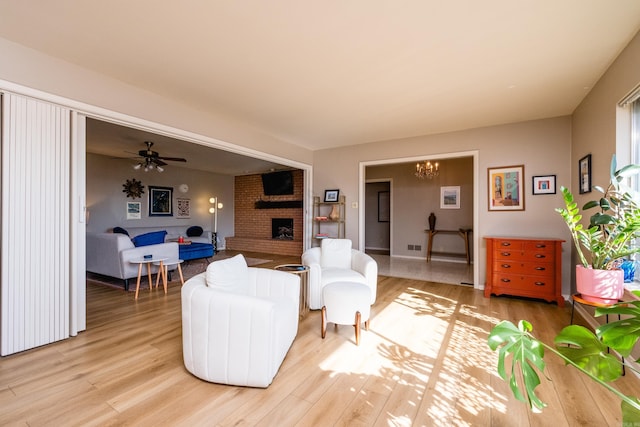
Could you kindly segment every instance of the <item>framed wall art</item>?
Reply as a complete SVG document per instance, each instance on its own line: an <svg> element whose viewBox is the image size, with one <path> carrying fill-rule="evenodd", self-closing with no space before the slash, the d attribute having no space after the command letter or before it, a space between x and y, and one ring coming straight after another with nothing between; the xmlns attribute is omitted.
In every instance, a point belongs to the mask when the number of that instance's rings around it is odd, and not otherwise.
<svg viewBox="0 0 640 427"><path fill-rule="evenodd" d="M181 218L185 219L190 218L190 199L188 198L177 198L176 201L176 218Z"/></svg>
<svg viewBox="0 0 640 427"><path fill-rule="evenodd" d="M167 187L149 186L149 216L173 216L173 207L172 203L173 187Z"/></svg>
<svg viewBox="0 0 640 427"><path fill-rule="evenodd" d="M532 195L552 194L556 194L556 175L547 175L543 176L532 176Z"/></svg>
<svg viewBox="0 0 640 427"><path fill-rule="evenodd" d="M591 192L591 185L592 187L591 178L591 154L588 154L579 160L579 193L582 194Z"/></svg>
<svg viewBox="0 0 640 427"><path fill-rule="evenodd" d="M127 202L126 205L126 219L128 220L137 219L141 219L141 202Z"/></svg>
<svg viewBox="0 0 640 427"><path fill-rule="evenodd" d="M523 190L524 165L511 166L488 168L488 211L520 211L525 209L524 188Z"/></svg>
<svg viewBox="0 0 640 427"><path fill-rule="evenodd" d="M339 194L339 190L337 189L333 189L335 190L325 190L324 198L324 202L338 202Z"/></svg>
<svg viewBox="0 0 640 427"><path fill-rule="evenodd" d="M440 209L460 209L460 186L444 186L440 188Z"/></svg>

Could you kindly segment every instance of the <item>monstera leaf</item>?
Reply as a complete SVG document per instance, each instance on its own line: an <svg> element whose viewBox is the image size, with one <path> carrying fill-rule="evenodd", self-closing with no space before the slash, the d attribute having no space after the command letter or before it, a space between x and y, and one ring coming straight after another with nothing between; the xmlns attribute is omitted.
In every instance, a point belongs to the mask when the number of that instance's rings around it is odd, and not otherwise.
<svg viewBox="0 0 640 427"><path fill-rule="evenodd" d="M532 331L532 326L529 322L521 320L517 327L509 321L503 321L493 328L488 338L488 345L494 351L499 348L498 373L509 384L513 394L518 400L528 403L529 407L539 409L546 407L545 403L541 401L535 393L535 388L541 383L537 371L543 372L545 367L544 356L544 347L528 333ZM505 365L509 356L511 361L511 368L508 374Z"/></svg>

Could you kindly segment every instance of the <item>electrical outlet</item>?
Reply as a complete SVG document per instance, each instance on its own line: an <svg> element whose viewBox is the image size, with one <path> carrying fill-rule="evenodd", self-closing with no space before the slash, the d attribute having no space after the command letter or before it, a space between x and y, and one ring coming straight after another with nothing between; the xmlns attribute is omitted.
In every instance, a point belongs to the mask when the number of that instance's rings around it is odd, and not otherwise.
<svg viewBox="0 0 640 427"><path fill-rule="evenodd" d="M408 250L414 250L414 245L409 245L407 246Z"/></svg>
<svg viewBox="0 0 640 427"><path fill-rule="evenodd" d="M420 251L421 249L421 245L414 245L414 248L416 251Z"/></svg>

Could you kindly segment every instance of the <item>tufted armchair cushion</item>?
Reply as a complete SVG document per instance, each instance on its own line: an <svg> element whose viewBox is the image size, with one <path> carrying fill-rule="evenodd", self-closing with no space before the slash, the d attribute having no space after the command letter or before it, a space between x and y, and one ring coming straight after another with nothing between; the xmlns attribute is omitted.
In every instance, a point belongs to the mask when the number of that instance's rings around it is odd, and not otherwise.
<svg viewBox="0 0 640 427"><path fill-rule="evenodd" d="M213 262L224 264L195 276L187 281L181 290L182 313L183 358L186 369L195 376L206 381L239 386L268 387L277 373L297 333L299 313L300 277L294 274L262 268L248 268L243 258L244 266L237 259L226 263L222 260ZM229 277L235 270L240 277L246 273L246 288L237 283L230 285ZM212 286L208 278L215 280L216 273L227 277ZM222 282L226 286L219 287Z"/></svg>
<svg viewBox="0 0 640 427"><path fill-rule="evenodd" d="M368 286L371 292L371 304L375 303L377 292L377 278L378 270L376 261L368 255L352 248L352 242L348 239L323 239L320 247L316 247L309 249L303 253L301 263L309 267L308 288L309 308L313 310L320 309L324 306L322 290L328 283L343 282L361 283Z"/></svg>

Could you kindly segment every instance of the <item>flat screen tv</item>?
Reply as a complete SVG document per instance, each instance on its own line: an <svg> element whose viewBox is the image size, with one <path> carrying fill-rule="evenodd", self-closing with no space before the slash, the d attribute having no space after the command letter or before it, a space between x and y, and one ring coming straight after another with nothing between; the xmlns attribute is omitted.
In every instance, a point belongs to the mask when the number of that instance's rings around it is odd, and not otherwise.
<svg viewBox="0 0 640 427"><path fill-rule="evenodd" d="M262 179L264 194L267 195L290 195L294 194L293 175L291 171L280 171L261 175Z"/></svg>

